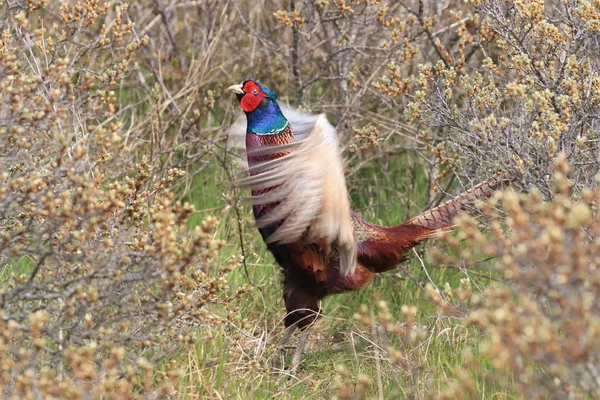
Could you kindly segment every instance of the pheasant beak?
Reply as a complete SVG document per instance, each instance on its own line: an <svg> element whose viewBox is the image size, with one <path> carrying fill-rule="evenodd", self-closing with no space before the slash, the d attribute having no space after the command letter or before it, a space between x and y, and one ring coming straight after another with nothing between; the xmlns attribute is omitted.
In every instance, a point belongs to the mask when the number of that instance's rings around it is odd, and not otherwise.
<svg viewBox="0 0 600 400"><path fill-rule="evenodd" d="M243 88L242 84L235 84L233 85L232 85L226 89L226 92L232 92L238 94L244 94Z"/></svg>

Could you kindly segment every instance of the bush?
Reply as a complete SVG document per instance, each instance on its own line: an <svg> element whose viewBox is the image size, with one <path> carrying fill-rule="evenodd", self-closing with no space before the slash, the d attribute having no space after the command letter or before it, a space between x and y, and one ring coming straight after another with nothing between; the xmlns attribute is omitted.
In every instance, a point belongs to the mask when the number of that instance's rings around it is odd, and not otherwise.
<svg viewBox="0 0 600 400"><path fill-rule="evenodd" d="M600 95L600 51L598 40L600 10L588 2L570 1L522 1L472 0L470 10L449 12L456 20L451 39L444 42L437 37L432 44L440 56L437 61L420 64L418 74L406 84L398 80L400 73L396 64L389 64L389 77L383 80L381 89L396 96L405 91L412 102L406 105L405 114L409 120L417 121L425 126L421 136L431 154L441 163L450 167L457 166L462 170L476 170L504 169L520 179L524 187L536 186L547 201L552 198L552 166L557 154L562 151L572 168L571 174L576 191L595 185L594 178L598 171L598 142ZM437 26L437 18L432 18L431 27L424 30L430 34ZM399 85L407 89L400 92Z"/></svg>
<svg viewBox="0 0 600 400"><path fill-rule="evenodd" d="M55 16L36 9L51 6L46 3L29 2L28 10L15 9L4 3L3 13L9 23L0 40L0 282L0 383L5 396L80 398L88 395L110 397L148 396L172 391L181 370L167 362L177 346L191 341L189 326L198 323L219 323L205 312L204 305L220 301L227 284L225 277L233 265L209 275L208 264L223 244L210 235L218 221L208 216L195 230L187 229L187 218L195 211L190 204L174 201L171 185L185 173L173 168L155 175L157 166L146 157L137 158L132 149L144 136L130 137L127 114L120 110L113 85L129 73L133 58L148 40L132 38L133 23L127 22L125 6L91 3L62 4L58 23Z"/></svg>
<svg viewBox="0 0 600 400"><path fill-rule="evenodd" d="M564 155L559 155L555 168L556 195L551 202L544 203L539 190L527 195L509 191L496 197L503 213L488 204L485 208L488 216L495 218L506 215L506 221L496 219L491 225L491 235L486 235L477 227L472 218L463 218L458 222L461 232L457 239L463 239L467 247L480 250L481 255L467 249L456 240L450 240L451 246L458 250L460 262L466 267L474 266L481 257L494 257L493 270L503 278L504 282L490 285L484 292L469 296L465 322L481 329L489 340L481 344L481 350L490 360L497 373L487 377L509 385L522 396L536 398L578 398L584 395L593 398L600 395L600 311L596 300L600 294L600 276L598 272L600 221L597 211L597 201L600 195L600 189L584 189L579 197L572 194L573 183L567 179L568 168Z"/></svg>

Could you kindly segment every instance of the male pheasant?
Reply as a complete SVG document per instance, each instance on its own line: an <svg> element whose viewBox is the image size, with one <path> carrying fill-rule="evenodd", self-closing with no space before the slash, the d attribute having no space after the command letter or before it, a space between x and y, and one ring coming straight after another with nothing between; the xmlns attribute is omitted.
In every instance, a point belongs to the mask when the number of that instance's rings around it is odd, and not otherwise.
<svg viewBox="0 0 600 400"><path fill-rule="evenodd" d="M505 186L510 180L504 176L498 175L445 203L396 226L386 227L371 224L350 209L349 198L343 173L343 165L335 129L327 120L325 115L309 115L286 109L290 122L278 106L276 93L256 81L248 80L241 84L229 86L228 91L236 93L247 119L246 134L246 147L250 176L239 183L251 187L253 210L261 235L283 272L283 296L287 312L284 320L286 328L282 342L286 342L297 327L303 330L311 324L319 314L319 301L329 295L364 289L376 274L390 270L403 261L411 248L445 228L451 227L453 216L472 210L476 201L487 198L496 190ZM294 370L298 365L307 334L302 334L292 361Z"/></svg>

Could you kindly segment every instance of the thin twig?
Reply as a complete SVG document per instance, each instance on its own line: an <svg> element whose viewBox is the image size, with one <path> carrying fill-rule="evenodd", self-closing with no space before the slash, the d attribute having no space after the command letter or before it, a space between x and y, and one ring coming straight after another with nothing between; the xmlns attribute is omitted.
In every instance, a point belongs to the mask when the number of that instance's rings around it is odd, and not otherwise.
<svg viewBox="0 0 600 400"><path fill-rule="evenodd" d="M291 52L292 62L292 70L294 78L296 89L296 94L297 100L301 105L303 96L303 90L302 79L300 74L299 59L299 26L298 21L294 20L292 30L292 48ZM294 14L296 10L295 7L295 0L290 0L290 9L292 14Z"/></svg>

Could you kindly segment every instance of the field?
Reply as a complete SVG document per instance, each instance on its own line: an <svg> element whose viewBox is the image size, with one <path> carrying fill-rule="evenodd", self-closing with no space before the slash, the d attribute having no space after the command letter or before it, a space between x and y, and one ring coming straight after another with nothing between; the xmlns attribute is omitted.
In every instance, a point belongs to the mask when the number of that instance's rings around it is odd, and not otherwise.
<svg viewBox="0 0 600 400"><path fill-rule="evenodd" d="M600 158L600 4L591 1L415 0L406 1L340 0L97 1L0 1L0 383L3 398L276 398L305 399L464 398L485 399L528 398L591 399L600 396L600 256L598 205ZM256 230L245 190L234 185L245 174L243 138L227 130L242 113L235 97L224 89L252 77L278 93L280 103L327 116L340 135L352 207L372 223L394 226L502 171L515 178L511 189L481 205L481 218L459 217L454 231L416 248L399 268L379 276L362 292L329 297L320 305L324 313L313 327L301 366L294 374L288 369L296 339L292 337L282 369L270 365L284 329L280 271Z"/></svg>

